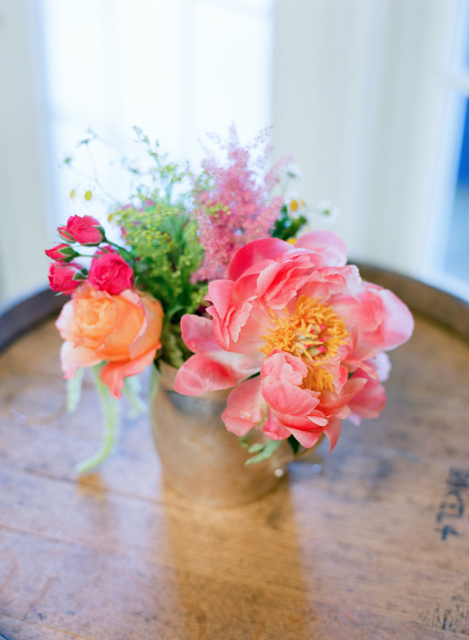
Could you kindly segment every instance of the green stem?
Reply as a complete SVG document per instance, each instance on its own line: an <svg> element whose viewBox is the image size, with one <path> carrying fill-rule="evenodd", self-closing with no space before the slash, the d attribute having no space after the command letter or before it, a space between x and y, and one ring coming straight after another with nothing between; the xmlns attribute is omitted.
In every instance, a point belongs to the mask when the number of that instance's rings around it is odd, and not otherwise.
<svg viewBox="0 0 469 640"><path fill-rule="evenodd" d="M77 465L76 468L80 474L88 473L99 465L113 452L118 436L118 428L120 409L119 401L111 396L109 390L101 381L99 377L99 371L102 366L98 365L92 368L96 386L100 397L104 420L104 435L103 444L97 452Z"/></svg>

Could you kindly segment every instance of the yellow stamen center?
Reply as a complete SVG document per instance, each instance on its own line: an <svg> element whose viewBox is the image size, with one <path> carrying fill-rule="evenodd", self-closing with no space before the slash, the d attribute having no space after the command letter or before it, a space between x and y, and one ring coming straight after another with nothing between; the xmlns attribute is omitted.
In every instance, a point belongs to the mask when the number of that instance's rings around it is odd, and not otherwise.
<svg viewBox="0 0 469 640"><path fill-rule="evenodd" d="M301 358L308 368L308 373L303 382L302 387L321 392L333 389L333 376L320 365L327 362L337 354L339 348L349 336L344 323L335 311L318 299L313 299L306 296L300 296L296 303L294 313L283 318L276 316L272 311L272 321L273 327L269 334L263 337L265 344L261 351L268 356L275 348Z"/></svg>

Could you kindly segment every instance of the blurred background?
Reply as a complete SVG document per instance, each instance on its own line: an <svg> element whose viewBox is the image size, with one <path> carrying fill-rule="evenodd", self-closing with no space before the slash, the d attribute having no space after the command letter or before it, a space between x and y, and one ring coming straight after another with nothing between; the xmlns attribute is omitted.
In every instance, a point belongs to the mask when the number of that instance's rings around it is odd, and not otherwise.
<svg viewBox="0 0 469 640"><path fill-rule="evenodd" d="M469 128L468 119L469 73L469 0L0 0L0 304L6 305L46 284L48 263L43 250L56 244L56 226L70 215L87 213L105 220L105 210L82 198L94 169L89 158L81 176L65 168L63 160L84 150L76 146L91 128L118 150L135 156L133 125L137 125L177 162L189 159L195 169L202 156L206 132L214 132L226 138L230 124L235 122L242 143L250 142L259 130L271 124L275 159L291 154L304 177L294 187L310 206L328 200L339 213L329 227L347 243L351 259L397 271L437 285L469 300ZM125 198L127 185L103 144L93 153L100 179L117 198ZM78 194L72 201L69 196L73 188Z"/></svg>

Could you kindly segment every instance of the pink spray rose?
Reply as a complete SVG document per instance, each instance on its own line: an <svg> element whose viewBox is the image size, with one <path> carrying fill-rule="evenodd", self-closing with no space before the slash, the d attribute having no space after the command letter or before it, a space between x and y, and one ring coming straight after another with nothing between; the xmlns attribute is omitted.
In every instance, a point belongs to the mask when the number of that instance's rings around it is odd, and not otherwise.
<svg viewBox="0 0 469 640"><path fill-rule="evenodd" d="M266 436L278 440L294 436L303 447L312 447L324 432L333 448L340 434L342 420L348 417L359 423L361 417L377 417L386 402L384 387L379 383L387 377L389 362L384 351L395 348L409 338L413 329L413 318L408 308L392 292L362 281L357 268L347 264L346 248L341 240L329 231L316 231L305 234L294 246L279 239L267 238L249 243L235 254L229 266L227 279L210 282L207 299L213 304L207 309L213 320L205 320L201 331L201 317L185 315L181 324L183 338L195 354L178 371L175 388L178 392L190 395L236 385L229 397L223 419L228 429L241 436L254 427L261 428Z"/></svg>
<svg viewBox="0 0 469 640"><path fill-rule="evenodd" d="M67 262L71 260L78 255L70 245L65 243L62 243L50 249L45 251L46 255L52 259L60 262Z"/></svg>
<svg viewBox="0 0 469 640"><path fill-rule="evenodd" d="M86 215L82 217L78 216L71 216L68 220L66 226L58 227L58 231L62 238L70 242L76 242L82 245L92 246L98 245L104 238L104 231L99 221L92 217Z"/></svg>
<svg viewBox="0 0 469 640"><path fill-rule="evenodd" d="M88 280L92 286L101 291L106 291L112 295L118 295L123 291L132 287L133 275L133 270L121 256L113 252L99 252L97 256L93 260L90 269Z"/></svg>
<svg viewBox="0 0 469 640"><path fill-rule="evenodd" d="M78 272L73 264L65 265L60 262L53 262L49 268L49 284L52 290L58 292L65 294L69 294L76 290L81 283L81 280L74 280L74 275Z"/></svg>

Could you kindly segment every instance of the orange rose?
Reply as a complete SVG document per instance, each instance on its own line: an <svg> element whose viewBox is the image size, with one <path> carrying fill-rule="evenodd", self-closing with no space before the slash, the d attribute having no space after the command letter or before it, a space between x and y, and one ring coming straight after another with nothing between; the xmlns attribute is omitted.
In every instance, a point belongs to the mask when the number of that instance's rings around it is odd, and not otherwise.
<svg viewBox="0 0 469 640"><path fill-rule="evenodd" d="M73 293L72 300L65 304L56 323L57 328L65 341L61 350L61 363L66 378L73 377L79 367L92 366L102 361L107 361L100 374L102 382L108 386L113 396L120 398L124 376L130 376L139 373L152 362L158 349L161 345L160 338L163 314L161 304L150 295L137 290L128 289L117 295L112 295L104 291L99 291L85 283L80 289Z"/></svg>

